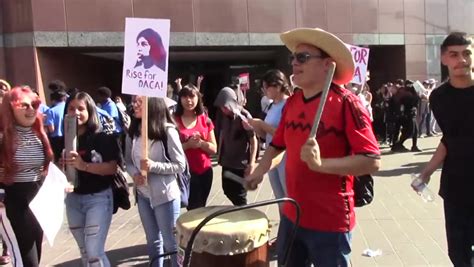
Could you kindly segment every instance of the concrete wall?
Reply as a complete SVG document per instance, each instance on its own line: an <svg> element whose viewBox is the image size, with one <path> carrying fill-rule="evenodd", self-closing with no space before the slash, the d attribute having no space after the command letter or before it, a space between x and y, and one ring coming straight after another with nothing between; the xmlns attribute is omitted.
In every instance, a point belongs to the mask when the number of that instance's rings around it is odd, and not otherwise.
<svg viewBox="0 0 474 267"><path fill-rule="evenodd" d="M441 74L438 49L441 38L453 29L474 33L474 1L460 0L208 0L34 0L16 0L14 1L2 1L3 31L0 35L4 41L4 49L0 48L0 64L3 53L6 61L0 68L0 76L3 72L14 81L31 81L31 71L25 71L26 66L32 64L30 47L120 47L123 43L124 18L130 17L171 18L171 45L188 47L213 46L236 46L281 45L277 33L297 27L320 27L334 33L346 42L354 44L371 45L405 45L406 77L413 79L424 79L428 76L438 78Z"/></svg>

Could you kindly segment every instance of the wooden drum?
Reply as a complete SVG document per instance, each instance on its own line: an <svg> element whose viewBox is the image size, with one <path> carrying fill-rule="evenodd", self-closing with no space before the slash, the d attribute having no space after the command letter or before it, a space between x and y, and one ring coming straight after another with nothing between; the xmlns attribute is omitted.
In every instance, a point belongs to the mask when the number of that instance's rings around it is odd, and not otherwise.
<svg viewBox="0 0 474 267"><path fill-rule="evenodd" d="M269 222L264 212L254 209L248 209L225 214L213 219L202 228L197 235L194 243L190 266L195 267L269 267L268 256ZM183 214L178 218L177 223L178 261L182 264L184 257L184 252L193 231L207 216L229 206L215 206L196 209Z"/></svg>

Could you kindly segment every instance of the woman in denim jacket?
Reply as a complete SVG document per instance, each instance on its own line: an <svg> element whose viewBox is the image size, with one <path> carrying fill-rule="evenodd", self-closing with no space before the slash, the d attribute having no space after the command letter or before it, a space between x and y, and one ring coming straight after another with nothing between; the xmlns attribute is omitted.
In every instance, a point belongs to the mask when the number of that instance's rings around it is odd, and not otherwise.
<svg viewBox="0 0 474 267"><path fill-rule="evenodd" d="M127 138L128 146L131 148L127 154L127 170L134 180L140 217L145 231L149 256L153 266L163 266L163 259L160 254L176 251L177 246L174 234L175 224L180 211L180 192L176 178L176 174L184 171L186 163L185 156L176 127L163 99L159 98L148 98L148 158L143 159L141 155L142 151L142 144L140 132L142 102L140 97L136 97L133 101L134 118L132 120L129 133L131 138ZM176 254L171 257L172 266L178 266ZM142 176L140 172L141 168L147 170L147 176ZM165 155L165 146L167 146L169 160ZM161 140L167 140L166 144Z"/></svg>

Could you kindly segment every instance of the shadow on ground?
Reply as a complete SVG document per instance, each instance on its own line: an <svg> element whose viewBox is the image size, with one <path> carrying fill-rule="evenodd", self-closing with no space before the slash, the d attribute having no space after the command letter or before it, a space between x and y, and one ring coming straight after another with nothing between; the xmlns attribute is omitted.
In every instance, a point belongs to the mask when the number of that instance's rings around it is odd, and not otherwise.
<svg viewBox="0 0 474 267"><path fill-rule="evenodd" d="M148 266L148 259L146 245L139 245L135 246L123 248L107 251L106 253L109 259L112 266L138 266L143 267ZM74 267L81 266L80 258L75 260L69 261L58 264L53 266L68 267Z"/></svg>
<svg viewBox="0 0 474 267"><path fill-rule="evenodd" d="M403 165L394 169L388 170L382 170L375 173L374 175L380 177L398 177L402 175L414 173L419 173L426 164L427 162L425 161L423 162L418 162L406 164Z"/></svg>

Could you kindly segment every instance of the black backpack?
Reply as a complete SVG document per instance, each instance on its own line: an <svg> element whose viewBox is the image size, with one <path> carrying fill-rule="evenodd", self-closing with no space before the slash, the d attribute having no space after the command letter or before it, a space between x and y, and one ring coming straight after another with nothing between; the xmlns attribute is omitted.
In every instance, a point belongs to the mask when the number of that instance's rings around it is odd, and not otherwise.
<svg viewBox="0 0 474 267"><path fill-rule="evenodd" d="M354 179L354 184L353 188L354 194L354 202L356 207L361 207L369 204L373 201L374 195L374 182L373 177L369 174L365 174L367 175L355 176Z"/></svg>
<svg viewBox="0 0 474 267"><path fill-rule="evenodd" d="M369 174L364 174L366 175L354 176L354 183L353 187L354 195L354 203L355 207L361 207L369 204L373 201L374 195L374 182L373 177ZM349 94L343 96L343 110L345 107L345 102ZM342 113L344 115L344 109Z"/></svg>

